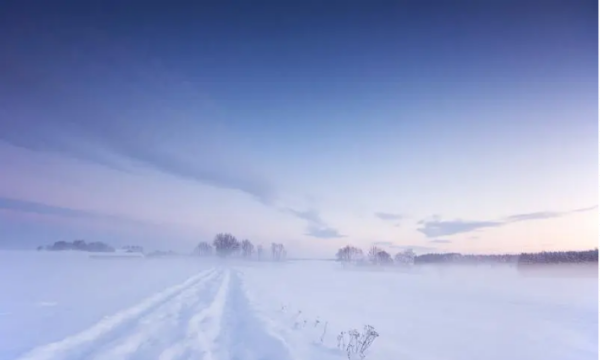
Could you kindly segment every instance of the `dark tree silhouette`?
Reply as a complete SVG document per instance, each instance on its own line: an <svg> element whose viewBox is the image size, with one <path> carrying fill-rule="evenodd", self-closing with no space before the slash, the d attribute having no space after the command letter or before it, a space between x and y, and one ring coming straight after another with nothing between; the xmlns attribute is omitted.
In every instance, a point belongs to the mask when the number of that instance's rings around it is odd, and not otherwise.
<svg viewBox="0 0 600 360"><path fill-rule="evenodd" d="M254 245L248 240L246 239L241 242L241 244L242 256L245 258L250 258L253 256L254 250Z"/></svg>
<svg viewBox="0 0 600 360"><path fill-rule="evenodd" d="M376 263L381 265L392 264L393 262L393 260L390 254L386 251L382 250L383 251L379 251L376 256Z"/></svg>
<svg viewBox="0 0 600 360"><path fill-rule="evenodd" d="M432 253L420 255L415 255L411 249L395 255L395 261L402 264L407 262L411 262L410 257L415 265L426 264L516 264L521 267L528 267L528 265L547 264L589 264L598 263L598 248L585 251L566 251L511 254L471 254L449 253ZM373 264L384 264L392 262L389 254L376 246L372 246L369 250L367 257L368 261ZM338 250L336 257L338 261L348 261L357 250L362 254L361 250L348 246Z"/></svg>
<svg viewBox="0 0 600 360"><path fill-rule="evenodd" d="M273 242L271 246L272 254L272 259L276 261L284 260L287 254L287 253L283 244L274 243Z"/></svg>
<svg viewBox="0 0 600 360"><path fill-rule="evenodd" d="M382 249L377 247L378 246L372 246L369 251L368 256L368 260L372 263L378 265L382 265L389 264L393 263L393 260L390 254Z"/></svg>
<svg viewBox="0 0 600 360"><path fill-rule="evenodd" d="M238 240L232 235L228 233L220 233L215 236L213 243L213 245L216 251L217 255L223 257L227 257L235 253L239 250L240 244Z"/></svg>
<svg viewBox="0 0 600 360"><path fill-rule="evenodd" d="M394 262L400 265L410 265L414 264L415 256L415 254L412 249L408 249L404 251L397 253L394 257Z"/></svg>
<svg viewBox="0 0 600 360"><path fill-rule="evenodd" d="M352 246L346 246L340 249L339 249L337 253L336 252L336 257L338 261L347 262L352 261L361 260L363 256L363 254L362 250Z"/></svg>
<svg viewBox="0 0 600 360"><path fill-rule="evenodd" d="M95 242L87 243L83 240L76 240L72 242L62 241L57 241L52 245L47 247L47 250L54 251L76 250L77 251L100 252L113 252L116 250L114 248L104 243L100 242Z"/></svg>

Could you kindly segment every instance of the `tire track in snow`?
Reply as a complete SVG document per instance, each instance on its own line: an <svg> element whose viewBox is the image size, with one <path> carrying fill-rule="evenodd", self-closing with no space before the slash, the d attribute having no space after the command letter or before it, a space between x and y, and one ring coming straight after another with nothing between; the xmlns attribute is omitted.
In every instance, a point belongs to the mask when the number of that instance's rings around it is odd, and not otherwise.
<svg viewBox="0 0 600 360"><path fill-rule="evenodd" d="M230 271L226 270L218 291L209 306L198 312L190 318L186 336L181 340L165 350L158 357L159 360L176 360L194 358L198 358L201 354L205 360L214 360L213 352L215 351L215 340L220 332L221 324L225 303L228 295L230 284Z"/></svg>
<svg viewBox="0 0 600 360"><path fill-rule="evenodd" d="M291 356L289 345L281 338L269 332L257 317L250 305L242 287L241 280L237 274L227 270L218 291L210 305L193 316L190 320L186 337L160 354L158 360L182 360L187 359L210 360L306 360L298 356Z"/></svg>
<svg viewBox="0 0 600 360"><path fill-rule="evenodd" d="M217 359L254 360L300 360L288 343L284 339L269 331L258 317L255 311L251 306L242 285L242 280L238 274L234 272L231 276L230 290L224 307L222 323L218 336L215 340L215 347L218 351ZM204 356L205 360L212 360L214 358Z"/></svg>
<svg viewBox="0 0 600 360"><path fill-rule="evenodd" d="M77 334L56 342L37 348L18 358L20 360L52 360L56 359L67 360L77 360L87 358L89 354L95 350L99 344L106 344L126 332L137 321L144 316L154 311L162 305L170 301L188 289L193 288L207 282L217 274L214 268L202 272L192 277L180 284L166 289L129 308L104 319L93 326Z"/></svg>
<svg viewBox="0 0 600 360"><path fill-rule="evenodd" d="M310 343L293 336L275 320L265 316L252 307L239 274L230 270L220 270L210 269L191 278L181 284L154 295L131 308L118 313L82 332L60 341L38 348L23 356L19 360L77 360L81 359L100 360L144 360L148 359L171 360L296 360L341 358L313 348L310 352Z"/></svg>
<svg viewBox="0 0 600 360"><path fill-rule="evenodd" d="M185 335L187 323L194 314L208 306L211 299L213 299L221 283L223 272L216 272L207 280L185 290L177 296L141 318L137 320L135 327L123 338L119 338L103 347L104 349L95 350L92 359L97 360L109 359L113 360L128 359L132 360L137 359L142 360L154 358L165 348Z"/></svg>

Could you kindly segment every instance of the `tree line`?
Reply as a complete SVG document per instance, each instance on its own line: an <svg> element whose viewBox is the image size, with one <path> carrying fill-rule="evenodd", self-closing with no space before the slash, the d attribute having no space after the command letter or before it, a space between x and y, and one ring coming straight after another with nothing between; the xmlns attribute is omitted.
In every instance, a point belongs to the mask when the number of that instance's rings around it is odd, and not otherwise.
<svg viewBox="0 0 600 360"><path fill-rule="evenodd" d="M345 263L385 265L398 264L404 265L421 264L482 264L486 263L495 264L509 263L522 265L531 264L556 264L579 263L598 263L598 249L583 251L568 251L511 254L493 254L483 255L452 253L432 253L417 255L410 249L405 250L396 254L392 258L392 255L386 251L375 246L371 247L366 256L361 249L351 246L345 246L336 252L336 260Z"/></svg>
<svg viewBox="0 0 600 360"><path fill-rule="evenodd" d="M250 240L246 239L240 241L233 235L229 233L219 233L214 238L212 243L206 242L200 242L194 249L193 254L197 256L217 256L221 258L236 257L245 259L266 260L270 254L270 259L277 261L283 261L287 256L287 252L283 244L277 243L271 243L269 254L261 244L255 246Z"/></svg>
<svg viewBox="0 0 600 360"><path fill-rule="evenodd" d="M392 256L390 253L376 246L372 246L366 254L366 256L361 249L351 246L345 246L336 252L336 259L344 264L352 263L361 264L384 265L398 264L401 265L411 265L414 263L416 256L412 249L407 249Z"/></svg>
<svg viewBox="0 0 600 360"><path fill-rule="evenodd" d="M71 242L67 241L58 241L51 245L45 246L39 246L36 250L61 251L72 250L76 251L99 252L116 252L115 248L109 245L102 242L87 242L83 240L76 240Z"/></svg>

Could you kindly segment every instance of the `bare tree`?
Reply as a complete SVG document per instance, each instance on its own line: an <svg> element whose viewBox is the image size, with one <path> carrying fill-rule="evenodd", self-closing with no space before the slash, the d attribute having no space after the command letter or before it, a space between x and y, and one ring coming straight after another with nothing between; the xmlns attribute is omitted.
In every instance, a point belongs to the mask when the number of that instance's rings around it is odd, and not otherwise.
<svg viewBox="0 0 600 360"><path fill-rule="evenodd" d="M347 262L360 260L364 257L362 250L352 246L346 246L340 249L339 249L336 255L337 260L343 262Z"/></svg>
<svg viewBox="0 0 600 360"><path fill-rule="evenodd" d="M389 253L375 246L372 246L368 254L368 258L371 263L378 265L388 264L393 263L393 259Z"/></svg>
<svg viewBox="0 0 600 360"><path fill-rule="evenodd" d="M395 263L399 264L400 265L410 265L414 264L415 254L412 249L408 249L404 251L396 254L394 258Z"/></svg>
<svg viewBox="0 0 600 360"><path fill-rule="evenodd" d="M213 243L215 249L217 254L222 257L226 257L231 255L238 251L240 247L239 241L232 235L228 233L220 233L215 236Z"/></svg>
<svg viewBox="0 0 600 360"><path fill-rule="evenodd" d="M200 256L208 256L212 255L213 248L212 247L209 243L205 242L200 242L196 248L195 249L194 254Z"/></svg>
<svg viewBox="0 0 600 360"><path fill-rule="evenodd" d="M251 258L254 252L254 245L248 240L246 239L241 242L241 244L242 256L245 258Z"/></svg>
<svg viewBox="0 0 600 360"><path fill-rule="evenodd" d="M378 255L377 254L383 250L376 246L372 246L369 250L368 255L368 260L373 263L377 263L378 259Z"/></svg>
<svg viewBox="0 0 600 360"><path fill-rule="evenodd" d="M391 256L388 252L381 250L383 251L378 252L377 255L377 259L376 263L380 265L385 265L394 263L393 262L393 260Z"/></svg>
<svg viewBox="0 0 600 360"><path fill-rule="evenodd" d="M283 244L274 243L273 242L271 246L272 254L272 259L276 261L279 261L285 259L287 253Z"/></svg>

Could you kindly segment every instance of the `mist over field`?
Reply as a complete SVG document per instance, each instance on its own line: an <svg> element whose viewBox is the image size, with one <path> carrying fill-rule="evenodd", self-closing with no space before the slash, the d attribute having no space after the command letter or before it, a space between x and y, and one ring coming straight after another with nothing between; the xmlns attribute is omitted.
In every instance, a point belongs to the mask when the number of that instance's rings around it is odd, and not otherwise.
<svg viewBox="0 0 600 360"><path fill-rule="evenodd" d="M335 261L311 261L261 262L236 259L224 260L186 256L155 258L93 258L82 252L24 252L0 251L0 359L182 359L190 357L228 359L240 354L249 359L259 355L266 359L341 359L347 356L339 348L340 333L370 325L379 334L365 353L368 359L545 359L595 359L598 355L598 289L597 266L579 270L582 274L523 275L512 265L491 266L422 265L408 269L343 267Z"/></svg>

